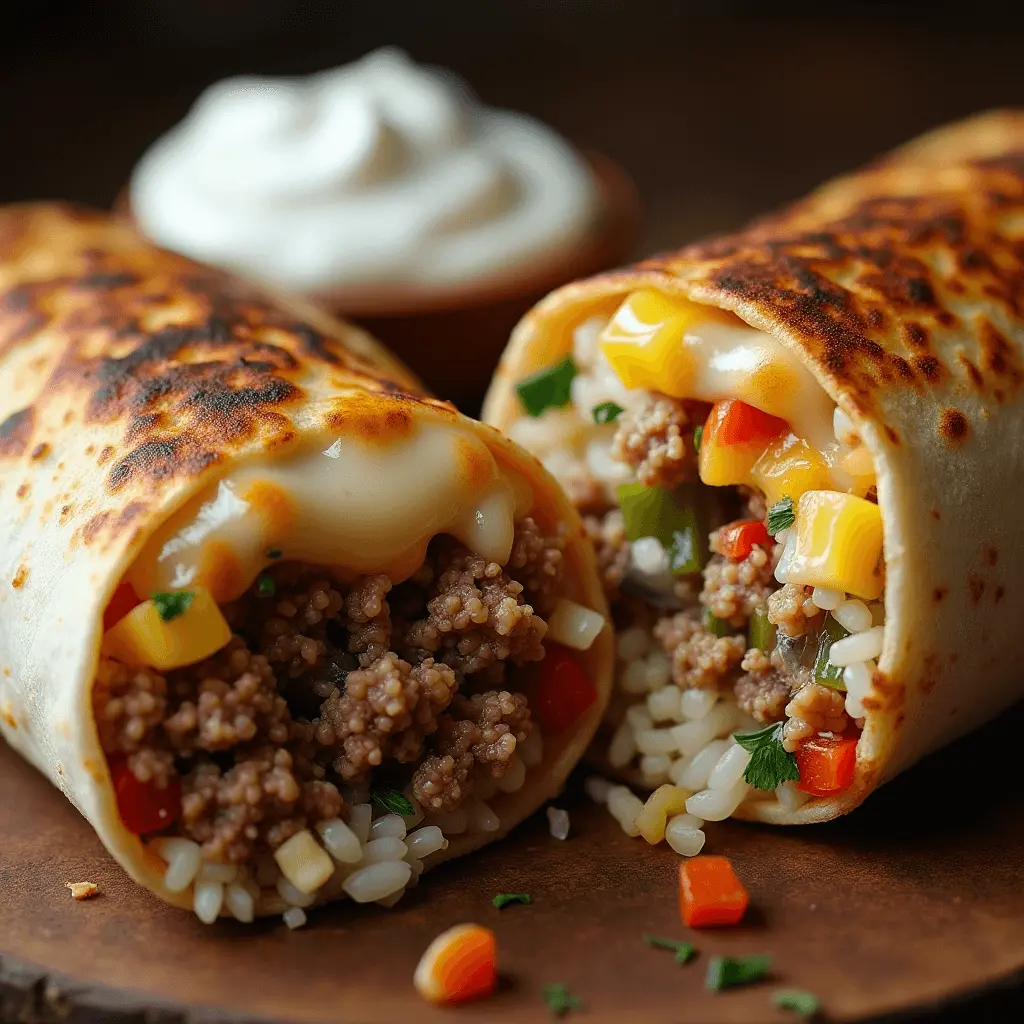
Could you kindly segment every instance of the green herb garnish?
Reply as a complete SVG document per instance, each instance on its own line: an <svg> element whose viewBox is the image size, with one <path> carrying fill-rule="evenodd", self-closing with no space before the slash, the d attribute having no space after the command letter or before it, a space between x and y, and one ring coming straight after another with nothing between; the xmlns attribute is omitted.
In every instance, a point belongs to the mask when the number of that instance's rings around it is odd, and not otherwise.
<svg viewBox="0 0 1024 1024"><path fill-rule="evenodd" d="M769 510L767 524L768 532L773 536L785 529L792 527L795 521L794 502L792 498L787 495L777 502L773 504Z"/></svg>
<svg viewBox="0 0 1024 1024"><path fill-rule="evenodd" d="M257 593L260 598L269 598L275 596L276 592L276 585L274 579L269 576L260 576L257 581Z"/></svg>
<svg viewBox="0 0 1024 1024"><path fill-rule="evenodd" d="M830 664L829 653L833 643L851 635L829 612L825 617L818 641L818 650L813 672L815 681L830 688L845 692L846 688L843 679L844 668Z"/></svg>
<svg viewBox="0 0 1024 1024"><path fill-rule="evenodd" d="M175 592L163 592L155 593L152 598L160 617L163 621L168 622L183 614L194 600L195 595L193 591L177 591Z"/></svg>
<svg viewBox="0 0 1024 1024"><path fill-rule="evenodd" d="M282 549L278 548L271 548L267 550L266 555L267 558L275 560L281 558L283 553Z"/></svg>
<svg viewBox="0 0 1024 1024"><path fill-rule="evenodd" d="M582 1008L583 1004L579 998L571 994L566 986L562 982L543 987L543 997L550 1011L557 1017L561 1017L573 1010Z"/></svg>
<svg viewBox="0 0 1024 1024"><path fill-rule="evenodd" d="M414 808L411 802L399 791L392 789L385 789L372 792L371 799L379 807L391 813L406 817L414 814Z"/></svg>
<svg viewBox="0 0 1024 1024"><path fill-rule="evenodd" d="M693 441L695 453L699 456L701 448L704 425L702 424L695 429L693 437Z"/></svg>
<svg viewBox="0 0 1024 1024"><path fill-rule="evenodd" d="M782 743L783 723L779 722L753 733L735 734L734 738L741 746L753 755L744 773L744 780L759 790L773 790L786 780L799 781L800 775L795 755L785 750Z"/></svg>
<svg viewBox="0 0 1024 1024"><path fill-rule="evenodd" d="M606 401L595 406L592 411L594 422L598 424L604 424L613 422L620 416L624 409L616 403L612 401Z"/></svg>
<svg viewBox="0 0 1024 1024"><path fill-rule="evenodd" d="M655 936L645 933L642 940L650 947L673 951L675 962L682 964L686 964L696 956L696 950L693 944Z"/></svg>
<svg viewBox="0 0 1024 1024"><path fill-rule="evenodd" d="M738 958L726 957L713 957L709 963L706 979L706 988L717 991L736 986L752 983L764 977L771 967L771 957L767 955L754 955L747 957Z"/></svg>
<svg viewBox="0 0 1024 1024"><path fill-rule="evenodd" d="M492 901L494 908L501 909L512 903L531 904L533 899L529 893L499 893L494 896Z"/></svg>
<svg viewBox="0 0 1024 1024"><path fill-rule="evenodd" d="M821 1007L818 997L809 991L796 989L782 989L773 993L772 1002L777 1008L791 1011L800 1016L807 1018L815 1017Z"/></svg>
<svg viewBox="0 0 1024 1024"><path fill-rule="evenodd" d="M700 532L694 507L681 503L677 494L658 487L647 487L637 483L620 485L617 489L617 498L624 517L626 533L631 541L644 537L655 537L669 553L671 571L678 575L696 573L704 566Z"/></svg>
<svg viewBox="0 0 1024 1024"><path fill-rule="evenodd" d="M762 609L756 609L751 617L748 636L748 643L751 648L757 648L769 654L775 648L777 641L777 633L776 626L770 622L766 611Z"/></svg>
<svg viewBox="0 0 1024 1024"><path fill-rule="evenodd" d="M716 616L709 609L705 609L705 629L716 637L726 637L735 632L729 622Z"/></svg>
<svg viewBox="0 0 1024 1024"><path fill-rule="evenodd" d="M566 356L563 360L518 382L516 386L516 391L525 410L532 417L538 417L549 408L566 406L571 400L571 382L578 372L571 356Z"/></svg>

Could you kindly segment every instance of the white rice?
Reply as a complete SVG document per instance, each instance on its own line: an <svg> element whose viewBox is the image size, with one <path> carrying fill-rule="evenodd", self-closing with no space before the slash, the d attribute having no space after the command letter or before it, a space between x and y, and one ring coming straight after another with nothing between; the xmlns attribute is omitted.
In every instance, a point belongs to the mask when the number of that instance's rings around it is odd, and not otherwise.
<svg viewBox="0 0 1024 1024"><path fill-rule="evenodd" d="M225 889L225 905L234 918L243 923L252 923L255 916L255 900L253 895L245 886L238 882L233 882Z"/></svg>
<svg viewBox="0 0 1024 1024"><path fill-rule="evenodd" d="M357 903L366 903L382 899L405 887L411 877L412 869L410 864L402 860L391 860L360 867L344 880L342 887L346 894Z"/></svg>
<svg viewBox="0 0 1024 1024"><path fill-rule="evenodd" d="M170 892L176 893L185 891L194 881L202 865L201 846L188 838L157 838L149 844L152 850L168 864L164 876L164 884Z"/></svg>
<svg viewBox="0 0 1024 1024"><path fill-rule="evenodd" d="M683 857L693 857L700 853L705 843L705 834L700 827L691 823L700 820L689 814L683 814L671 818L666 825L665 839L672 850Z"/></svg>
<svg viewBox="0 0 1024 1024"><path fill-rule="evenodd" d="M216 882L205 882L196 884L193 891L193 908L195 913L203 923L212 924L219 916L224 900L224 887L222 883Z"/></svg>
<svg viewBox="0 0 1024 1024"><path fill-rule="evenodd" d="M613 784L603 777L597 776L588 776L584 781L584 790L587 796L594 802L606 806Z"/></svg>
<svg viewBox="0 0 1024 1024"><path fill-rule="evenodd" d="M388 813L372 821L370 832L370 841L385 838L396 838L400 840L405 838L407 829L405 821L399 814Z"/></svg>
<svg viewBox="0 0 1024 1024"><path fill-rule="evenodd" d="M710 790L723 790L730 789L735 786L741 781L753 754L734 742L721 756L708 777L707 785Z"/></svg>
<svg viewBox="0 0 1024 1024"><path fill-rule="evenodd" d="M832 612L833 618L849 632L853 634L864 632L872 627L872 613L866 604L858 599L848 599L841 602Z"/></svg>
<svg viewBox="0 0 1024 1024"><path fill-rule="evenodd" d="M570 821L568 812L562 809L552 807L548 807L546 811L550 835L555 838L561 840L565 840L568 838L570 829Z"/></svg>
<svg viewBox="0 0 1024 1024"><path fill-rule="evenodd" d="M348 825L339 818L322 821L316 828L319 833L327 850L337 862L349 864L356 863L362 858L362 846L358 837Z"/></svg>
<svg viewBox="0 0 1024 1024"><path fill-rule="evenodd" d="M865 631L851 635L833 643L829 650L829 663L835 666L842 667L878 658L882 651L884 639L884 626L873 626Z"/></svg>
<svg viewBox="0 0 1024 1024"><path fill-rule="evenodd" d="M363 854L359 865L366 865L403 859L408 851L406 845L402 840L395 837L383 837L378 839L373 839L363 847Z"/></svg>
<svg viewBox="0 0 1024 1024"><path fill-rule="evenodd" d="M421 827L407 836L405 843L407 850L406 859L414 858L421 860L434 853L447 849L448 841L439 827L433 825Z"/></svg>

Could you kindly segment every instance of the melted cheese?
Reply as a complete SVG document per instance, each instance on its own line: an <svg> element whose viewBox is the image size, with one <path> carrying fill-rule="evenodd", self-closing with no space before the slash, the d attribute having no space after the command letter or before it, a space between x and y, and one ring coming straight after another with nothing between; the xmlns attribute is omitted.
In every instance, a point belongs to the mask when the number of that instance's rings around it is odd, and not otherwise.
<svg viewBox="0 0 1024 1024"><path fill-rule="evenodd" d="M451 423L419 423L408 436L383 443L358 437L329 438L288 458L262 460L241 466L189 502L151 539L126 576L139 596L200 585L207 588L219 604L242 594L266 566L278 558L331 567L348 575L382 571L396 581L409 577L423 561L429 540L437 534L449 534L485 558L503 564L511 553L515 519L529 512L534 498L526 481L499 467L485 443Z"/></svg>

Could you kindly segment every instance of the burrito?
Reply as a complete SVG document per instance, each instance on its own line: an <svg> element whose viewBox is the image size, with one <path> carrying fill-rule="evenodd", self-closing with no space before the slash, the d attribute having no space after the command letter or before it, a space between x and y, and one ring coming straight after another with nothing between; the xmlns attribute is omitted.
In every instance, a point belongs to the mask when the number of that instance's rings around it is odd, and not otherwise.
<svg viewBox="0 0 1024 1024"><path fill-rule="evenodd" d="M0 727L6 740L66 794L135 881L207 921L281 913L294 926L310 904L341 898L392 904L432 865L495 840L557 791L592 737L608 699L614 658L600 578L578 514L539 463L496 432L423 393L410 373L367 336L314 311L160 249L103 214L58 205L28 205L0 210L0 501L4 522L0 630Z"/></svg>
<svg viewBox="0 0 1024 1024"><path fill-rule="evenodd" d="M484 417L536 454L567 489L594 540L617 631L616 683L594 758L622 779L661 793L659 839L676 818L680 852L693 852L702 822L733 816L779 824L820 822L850 811L881 784L925 755L995 716L1024 693L1017 655L1019 588L1024 568L1024 525L1012 509L1024 480L1024 404L1021 347L1024 337L1024 112L996 112L936 131L746 229L568 286L545 298L517 327L489 392ZM639 799L594 788L632 832Z"/></svg>

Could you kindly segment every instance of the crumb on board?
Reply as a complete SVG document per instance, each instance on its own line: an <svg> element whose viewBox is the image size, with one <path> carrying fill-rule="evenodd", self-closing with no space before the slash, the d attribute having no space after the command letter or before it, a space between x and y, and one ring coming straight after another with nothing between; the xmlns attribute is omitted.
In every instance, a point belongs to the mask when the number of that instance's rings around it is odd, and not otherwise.
<svg viewBox="0 0 1024 1024"><path fill-rule="evenodd" d="M75 900L80 901L88 899L99 893L99 887L96 882L86 881L80 882L66 882L65 885L70 890L72 895Z"/></svg>

